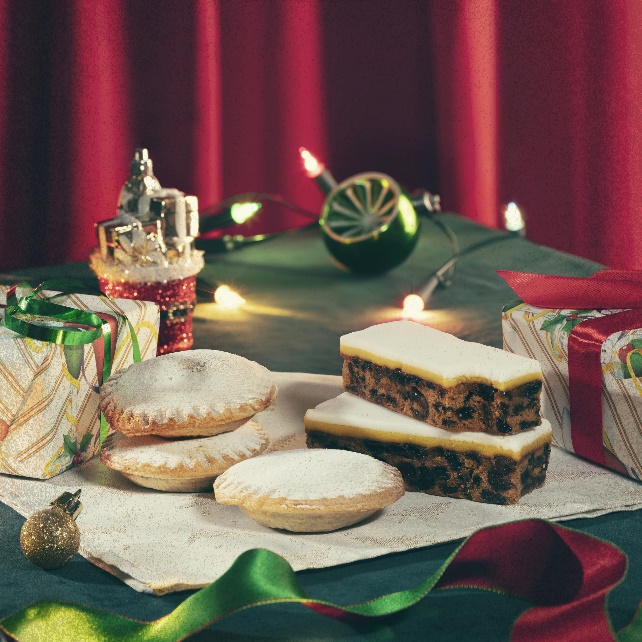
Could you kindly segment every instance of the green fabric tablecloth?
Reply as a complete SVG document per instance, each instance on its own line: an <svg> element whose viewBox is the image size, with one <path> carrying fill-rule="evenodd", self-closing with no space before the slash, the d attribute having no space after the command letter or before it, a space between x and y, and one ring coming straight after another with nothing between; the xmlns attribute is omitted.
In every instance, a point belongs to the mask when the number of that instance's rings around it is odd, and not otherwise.
<svg viewBox="0 0 642 642"><path fill-rule="evenodd" d="M209 256L199 280L202 286L194 322L195 347L219 349L241 354L276 371L340 374L339 338L342 334L399 317L403 296L418 289L431 273L449 256L449 246L439 231L425 220L417 249L404 265L383 276L364 278L341 272L332 265L316 230L306 230L227 254ZM264 606L237 614L194 636L193 640L415 640L507 640L515 618L529 605L523 601L479 591L452 590L434 593L418 605L384 622L357 628L324 618L297 605ZM423 321L461 337L501 347L501 307L516 297L493 270L505 269L588 277L601 266L514 237L461 259L453 287L435 292ZM64 569L46 573L24 560L17 541L23 519L8 507L0 505L0 618L38 599L53 598L83 602L147 621L166 614L187 597L185 593L157 597L137 593L110 575L77 556ZM451 543L322 570L304 571L299 574L306 589L315 597L345 604L416 585L436 570L457 546ZM628 577L611 594L609 611L616 630L628 623L642 595L642 515L636 510L564 523L620 546L629 556ZM0 276L5 283L21 277L36 280L61 276L92 277L85 264L34 269ZM451 214L443 218L454 228L463 247L496 233ZM219 310L207 292L222 282L234 287L248 302L239 310Z"/></svg>

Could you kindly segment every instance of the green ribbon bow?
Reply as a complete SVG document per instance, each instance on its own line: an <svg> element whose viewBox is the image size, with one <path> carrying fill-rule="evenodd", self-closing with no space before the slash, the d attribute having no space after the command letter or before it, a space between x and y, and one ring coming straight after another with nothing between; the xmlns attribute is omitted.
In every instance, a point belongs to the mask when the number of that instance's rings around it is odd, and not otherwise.
<svg viewBox="0 0 642 642"><path fill-rule="evenodd" d="M73 279L51 279L43 282L24 297L17 298L17 287L31 287L27 284L19 284L10 288L7 295L7 306L1 323L7 328L25 337L46 342L65 345L80 345L91 344L102 336L104 349L103 353L102 382L108 381L112 368L112 355L111 351L112 333L109 323L90 311L81 310L53 303L53 299L75 292L88 290L87 285L81 281ZM140 362L141 358L139 345L134 328L126 315L117 313L112 314L128 325L131 337L134 362ZM102 444L107 436L109 428L104 416L101 412L99 444ZM53 320L66 324L66 327L54 327L46 324L46 320ZM43 290L61 290L56 294L46 297L39 296ZM106 296L101 292L90 289L91 293L100 296ZM34 320L34 317L44 319L45 323L41 320Z"/></svg>

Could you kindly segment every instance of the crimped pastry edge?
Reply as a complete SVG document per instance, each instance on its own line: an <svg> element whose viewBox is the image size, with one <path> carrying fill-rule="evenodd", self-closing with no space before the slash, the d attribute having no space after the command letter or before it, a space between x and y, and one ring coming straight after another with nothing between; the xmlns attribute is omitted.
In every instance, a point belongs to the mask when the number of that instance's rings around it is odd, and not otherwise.
<svg viewBox="0 0 642 642"><path fill-rule="evenodd" d="M126 368L116 373L102 386L100 396L100 408L110 426L128 436L151 435L178 437L183 436L211 436L234 430L245 423L256 414L268 408L275 401L278 391L277 385L273 382L265 397L241 404L234 408L230 408L221 413L209 412L201 418L191 414L181 421L171 418L161 422L138 414L129 408L120 408L115 398L119 379L130 368Z"/></svg>
<svg viewBox="0 0 642 642"><path fill-rule="evenodd" d="M211 492L211 487L216 475L211 475L206 477L190 478L172 478L174 479L147 477L140 475L129 474L121 471L121 474L132 482L143 487L166 492L182 492L186 493L207 492Z"/></svg>
<svg viewBox="0 0 642 642"><path fill-rule="evenodd" d="M108 467L119 472L154 479L164 479L197 478L217 476L235 464L260 454L269 447L270 440L267 432L255 422L247 422L262 438L261 446L250 455L224 456L220 458L208 458L208 465L204 465L200 462L194 462L193 467L182 464L172 467L138 463L132 458L124 462L114 462L110 454L109 442L106 442L107 446L103 446L100 456L101 462ZM184 441L187 445L192 441L188 439ZM155 447L150 444L150 448Z"/></svg>
<svg viewBox="0 0 642 642"><path fill-rule="evenodd" d="M353 525L366 519L378 511L377 510L355 511L340 513L322 514L300 513L277 513L270 511L252 510L241 506L240 510L249 517L260 524L268 527L302 533L307 532L327 532Z"/></svg>

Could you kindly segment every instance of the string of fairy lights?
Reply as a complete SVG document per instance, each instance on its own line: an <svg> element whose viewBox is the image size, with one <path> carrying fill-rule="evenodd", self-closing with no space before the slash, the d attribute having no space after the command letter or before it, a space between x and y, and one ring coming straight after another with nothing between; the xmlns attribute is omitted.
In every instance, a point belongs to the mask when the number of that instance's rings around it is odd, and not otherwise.
<svg viewBox="0 0 642 642"><path fill-rule="evenodd" d="M435 270L418 290L405 296L401 309L401 316L408 318L416 318L421 314L437 289L449 287L453 283L456 265L460 259L482 248L517 237L526 237L525 217L515 202L508 203L502 211L505 231L461 249L456 234L439 215L440 211L439 197L421 189L409 198L416 211L428 217L450 242L451 257ZM302 215L312 222L308 225L280 232L248 236L241 234L224 234L214 238L202 238L198 240L199 247L207 252L227 252L313 227L322 223L321 214L304 208L279 195L259 192L248 192L228 198L201 212L200 225L202 234L249 222L260 212L265 203L273 203ZM326 166L305 148L301 147L299 152L305 174L315 182L326 197L325 207L332 195L336 194L337 188L348 185L347 194L352 199L351 180L357 183L358 176L343 182L340 187ZM246 303L245 299L228 285L218 285L213 293L214 301L223 308L230 309L241 307ZM374 214L365 210L357 204L360 215L364 217ZM398 212L388 213L393 217Z"/></svg>

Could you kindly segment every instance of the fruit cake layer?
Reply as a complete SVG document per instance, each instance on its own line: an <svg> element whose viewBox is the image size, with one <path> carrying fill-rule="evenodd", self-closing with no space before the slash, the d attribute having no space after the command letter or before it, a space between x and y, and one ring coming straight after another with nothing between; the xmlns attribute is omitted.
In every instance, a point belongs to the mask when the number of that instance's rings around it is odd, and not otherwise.
<svg viewBox="0 0 642 642"><path fill-rule="evenodd" d="M402 414L453 432L470 431L501 435L519 434L540 424L540 396L542 385L541 367L537 361L496 348L461 340L449 334L409 321L398 321L378 325L341 337L340 349L343 359L343 387L349 392Z"/></svg>
<svg viewBox="0 0 642 642"><path fill-rule="evenodd" d="M504 504L515 503L525 494L543 485L550 455L551 427L547 421L527 432L511 436L498 436L475 432L453 433L398 414L349 394L344 393L307 411L304 420L308 447L344 449L369 455L399 468L408 490L455 498L463 498L485 503Z"/></svg>

